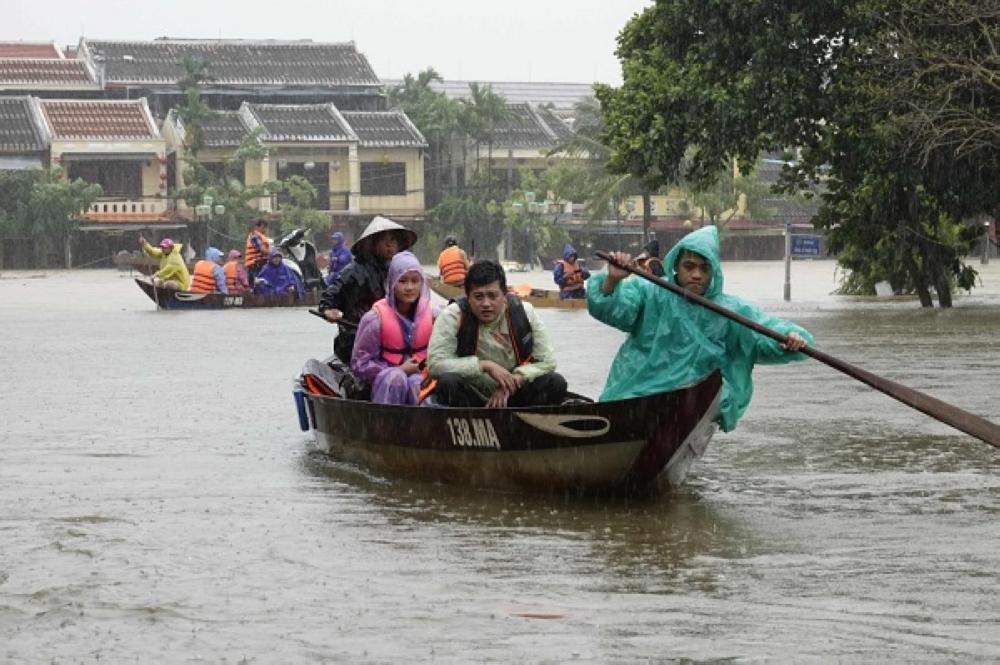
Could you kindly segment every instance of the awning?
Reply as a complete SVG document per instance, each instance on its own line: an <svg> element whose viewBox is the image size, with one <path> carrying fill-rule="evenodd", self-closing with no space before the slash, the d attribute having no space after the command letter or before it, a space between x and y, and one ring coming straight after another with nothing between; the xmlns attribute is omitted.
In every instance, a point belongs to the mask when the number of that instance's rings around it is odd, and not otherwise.
<svg viewBox="0 0 1000 665"><path fill-rule="evenodd" d="M11 155L0 155L0 170L18 171L21 170L39 170L43 168L42 157L21 156Z"/></svg>
<svg viewBox="0 0 1000 665"><path fill-rule="evenodd" d="M64 152L59 156L64 163L68 161L141 161L157 159L158 155L154 152L105 153Z"/></svg>
<svg viewBox="0 0 1000 665"><path fill-rule="evenodd" d="M126 223L113 224L79 225L78 230L82 232L99 231L105 232L109 231L120 232L147 230L162 230L187 229L187 224L180 222L124 222Z"/></svg>

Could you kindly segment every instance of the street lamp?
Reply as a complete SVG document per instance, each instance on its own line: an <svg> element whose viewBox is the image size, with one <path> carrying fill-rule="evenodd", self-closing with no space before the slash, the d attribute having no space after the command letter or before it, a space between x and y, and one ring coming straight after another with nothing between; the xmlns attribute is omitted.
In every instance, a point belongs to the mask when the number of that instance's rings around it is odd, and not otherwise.
<svg viewBox="0 0 1000 665"><path fill-rule="evenodd" d="M983 250L981 261L981 265L986 265L989 263L990 249L990 221L983 222L984 227Z"/></svg>
<svg viewBox="0 0 1000 665"><path fill-rule="evenodd" d="M209 243L209 223L214 217L220 217L224 215L226 209L223 204L215 204L213 207L214 199L210 194L205 194L202 198L202 202L194 207L195 214L198 221L205 222L206 228L205 238L206 242L204 246L208 247Z"/></svg>

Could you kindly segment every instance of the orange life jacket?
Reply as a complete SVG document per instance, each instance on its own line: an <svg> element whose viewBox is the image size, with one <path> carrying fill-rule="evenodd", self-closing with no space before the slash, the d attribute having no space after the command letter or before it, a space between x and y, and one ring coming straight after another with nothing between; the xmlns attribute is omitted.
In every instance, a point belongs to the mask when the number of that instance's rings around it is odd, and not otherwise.
<svg viewBox="0 0 1000 665"><path fill-rule="evenodd" d="M244 266L249 268L266 261L267 255L270 249L270 243L266 235L255 229L248 235L244 255ZM258 251L251 240L255 235L259 237L262 250Z"/></svg>
<svg viewBox="0 0 1000 665"><path fill-rule="evenodd" d="M440 254L437 263L441 279L445 284L463 286L467 270L466 266L462 258L462 251L456 246L451 246L444 249Z"/></svg>
<svg viewBox="0 0 1000 665"><path fill-rule="evenodd" d="M409 356L421 362L426 359L428 346L433 326L433 319L430 307L424 307L422 311L418 311L418 317L415 321L412 340L410 346L405 343L402 324L387 300L383 298L374 303L373 308L380 318L381 350L381 357L388 362L399 367Z"/></svg>
<svg viewBox="0 0 1000 665"><path fill-rule="evenodd" d="M572 291L579 290L584 288L584 278L579 264L575 262L571 264L563 259L558 262L563 265L563 283L561 287L561 291Z"/></svg>
<svg viewBox="0 0 1000 665"><path fill-rule="evenodd" d="M245 292L246 285L239 280L239 265L236 258L227 262L223 268L226 280L226 284L229 294L239 294Z"/></svg>
<svg viewBox="0 0 1000 665"><path fill-rule="evenodd" d="M198 293L211 293L216 291L216 283L214 275L214 268L217 264L204 258L196 263L192 276L190 291Z"/></svg>

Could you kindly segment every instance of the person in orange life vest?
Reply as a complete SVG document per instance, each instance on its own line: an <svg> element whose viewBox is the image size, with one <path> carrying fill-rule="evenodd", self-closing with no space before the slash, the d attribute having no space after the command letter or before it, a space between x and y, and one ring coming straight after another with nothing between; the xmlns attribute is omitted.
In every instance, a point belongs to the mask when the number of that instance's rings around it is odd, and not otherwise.
<svg viewBox="0 0 1000 665"><path fill-rule="evenodd" d="M581 299L586 297L584 281L590 277L590 273L577 264L577 254L572 245L567 243L563 251L563 259L557 262L554 271L554 282L560 286L560 299Z"/></svg>
<svg viewBox="0 0 1000 665"><path fill-rule="evenodd" d="M266 234L266 221L262 219L255 221L247 238L245 250L244 265L247 271L249 284L252 288L255 277L267 262L269 253L271 249L271 240Z"/></svg>
<svg viewBox="0 0 1000 665"><path fill-rule="evenodd" d="M204 259L196 263L192 277L190 292L205 293L220 292L224 294L228 294L225 275L220 262L223 253L215 247L210 247L206 250Z"/></svg>
<svg viewBox="0 0 1000 665"><path fill-rule="evenodd" d="M522 303L518 297L508 293L504 270L496 261L480 260L470 266L464 287L466 295L444 308L436 320L428 349L428 374L432 380L425 388L424 395L433 391L433 402L441 406L502 408L563 403L568 388L565 379L556 372L555 354L546 328L529 303Z"/></svg>
<svg viewBox="0 0 1000 665"><path fill-rule="evenodd" d="M414 254L408 251L395 254L389 263L385 297L375 302L372 308L361 318L356 335L351 360L351 368L354 375L371 388L371 401L376 403L410 405L417 404L422 378L421 363L425 358L434 320L440 309L433 304L427 278Z"/></svg>
<svg viewBox="0 0 1000 665"><path fill-rule="evenodd" d="M223 268L226 281L227 292L231 295L243 295L250 292L250 288L247 273L241 260L242 254L236 249L231 249L228 255L228 260Z"/></svg>
<svg viewBox="0 0 1000 665"><path fill-rule="evenodd" d="M445 248L438 257L437 264L441 281L451 286L464 286L464 281L470 262L466 252L457 246L455 237L450 235L445 238Z"/></svg>

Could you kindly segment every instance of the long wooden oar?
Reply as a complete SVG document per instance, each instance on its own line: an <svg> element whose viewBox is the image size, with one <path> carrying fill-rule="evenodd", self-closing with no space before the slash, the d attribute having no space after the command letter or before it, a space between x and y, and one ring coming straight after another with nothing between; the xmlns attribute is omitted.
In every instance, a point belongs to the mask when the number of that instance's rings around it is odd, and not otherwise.
<svg viewBox="0 0 1000 665"><path fill-rule="evenodd" d="M1000 449L1000 426L973 414L921 392L884 378L811 347L806 346L801 352L923 413ZM696 294L690 292L673 283L646 273L631 266L621 264L605 252L599 251L595 255L609 263L669 290L686 299L782 343L786 342L786 336Z"/></svg>

